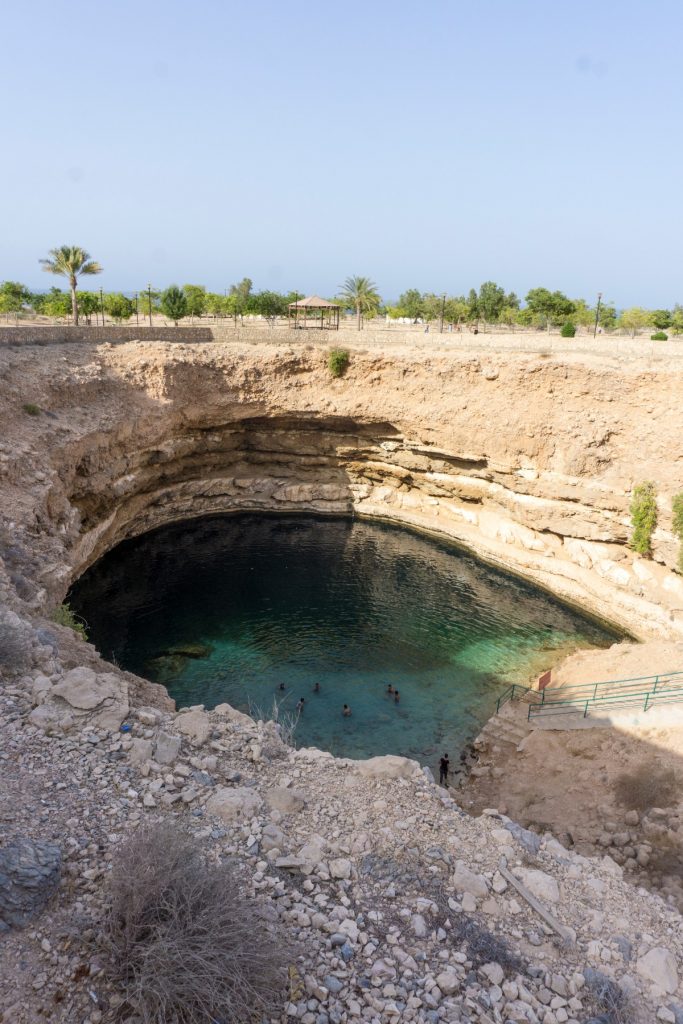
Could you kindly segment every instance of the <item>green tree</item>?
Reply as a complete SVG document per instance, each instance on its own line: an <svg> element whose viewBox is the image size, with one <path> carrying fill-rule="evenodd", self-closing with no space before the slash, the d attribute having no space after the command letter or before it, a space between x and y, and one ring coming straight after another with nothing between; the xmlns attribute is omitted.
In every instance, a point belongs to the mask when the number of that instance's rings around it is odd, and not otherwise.
<svg viewBox="0 0 683 1024"><path fill-rule="evenodd" d="M104 295L104 306L105 312L111 316L117 323L131 318L135 311L135 306L133 301L121 293L108 293Z"/></svg>
<svg viewBox="0 0 683 1024"><path fill-rule="evenodd" d="M455 324L459 324L466 321L469 311L469 305L463 296L459 297L451 297L447 298L444 311L445 320L449 323Z"/></svg>
<svg viewBox="0 0 683 1024"><path fill-rule="evenodd" d="M138 300L140 313L146 317L149 317L160 310L161 294L159 290L149 288L140 290Z"/></svg>
<svg viewBox="0 0 683 1024"><path fill-rule="evenodd" d="M10 281L5 281L0 284L0 313L20 312L24 306L31 302L31 293L24 285L18 282Z"/></svg>
<svg viewBox="0 0 683 1024"><path fill-rule="evenodd" d="M176 285L171 285L162 293L160 306L162 313L174 322L177 327L177 322L186 316L188 307L187 299L183 290Z"/></svg>
<svg viewBox="0 0 683 1024"><path fill-rule="evenodd" d="M651 322L653 326L659 330L665 330L672 326L672 315L670 311L663 309L659 309L651 312Z"/></svg>
<svg viewBox="0 0 683 1024"><path fill-rule="evenodd" d="M475 289L471 288L468 294L467 302L468 306L468 310L467 317L468 321L476 321L479 317L478 296Z"/></svg>
<svg viewBox="0 0 683 1024"><path fill-rule="evenodd" d="M672 319L671 328L674 334L683 334L683 306L676 304L673 309L672 314Z"/></svg>
<svg viewBox="0 0 683 1024"><path fill-rule="evenodd" d="M590 307L583 298L573 300L574 309L571 315L571 322L577 326L588 328L592 327L595 323L595 309Z"/></svg>
<svg viewBox="0 0 683 1024"><path fill-rule="evenodd" d="M242 312L246 309L247 303L252 291L252 280L246 277L238 284L230 285L229 294L235 298L235 307L238 313Z"/></svg>
<svg viewBox="0 0 683 1024"><path fill-rule="evenodd" d="M284 316L288 313L287 304L287 300L285 296L279 293L267 290L263 290L253 295L250 302L251 311L270 320L274 320L277 316Z"/></svg>
<svg viewBox="0 0 683 1024"><path fill-rule="evenodd" d="M652 536L657 520L656 490L654 483L649 480L633 488L630 509L632 532L629 542L629 546L638 553L645 556L650 556L652 548Z"/></svg>
<svg viewBox="0 0 683 1024"><path fill-rule="evenodd" d="M519 309L506 303L501 309L499 314L498 321L500 323L513 328L518 321L518 317Z"/></svg>
<svg viewBox="0 0 683 1024"><path fill-rule="evenodd" d="M72 312L74 324L78 324L77 285L79 276L100 274L103 268L96 261L92 260L89 253L81 247L75 246L62 246L49 251L48 258L39 260L44 271L67 277L69 281L71 296Z"/></svg>
<svg viewBox="0 0 683 1024"><path fill-rule="evenodd" d="M349 276L345 281L341 292L340 299L347 307L355 310L357 317L357 329L361 329L363 316L376 313L381 301L375 284L369 278L361 276Z"/></svg>
<svg viewBox="0 0 683 1024"><path fill-rule="evenodd" d="M35 311L46 316L56 318L67 317L72 309L71 300L69 293L64 292L54 286L47 293L34 295L32 302Z"/></svg>
<svg viewBox="0 0 683 1024"><path fill-rule="evenodd" d="M424 315L424 303L422 293L417 289L409 289L403 293L399 297L396 309L398 317L410 318L415 322Z"/></svg>
<svg viewBox="0 0 683 1024"><path fill-rule="evenodd" d="M78 297L79 315L85 316L87 324L91 324L92 316L98 314L101 309L101 301L98 293L87 291L80 291Z"/></svg>
<svg viewBox="0 0 683 1024"><path fill-rule="evenodd" d="M598 324L603 330L610 331L615 329L617 322L617 316L616 309L613 303L604 303L606 304L601 304L598 316Z"/></svg>
<svg viewBox="0 0 683 1024"><path fill-rule="evenodd" d="M480 286L477 298L477 306L479 315L486 321L493 324L499 320L500 312L506 302L506 295L503 288L491 281L487 281Z"/></svg>
<svg viewBox="0 0 683 1024"><path fill-rule="evenodd" d="M206 310L206 300L207 298L205 286L186 284L183 288L187 303L187 315L201 317Z"/></svg>
<svg viewBox="0 0 683 1024"><path fill-rule="evenodd" d="M530 290L527 294L526 299L527 307L533 315L539 317L540 321L545 323L549 329L551 325L555 325L563 321L574 312L574 303L565 295L559 291L550 292L547 288L540 287Z"/></svg>
<svg viewBox="0 0 683 1024"><path fill-rule="evenodd" d="M650 323L651 315L647 310L641 307L631 307L623 311L618 321L619 327L629 331L634 339L638 331L646 327Z"/></svg>

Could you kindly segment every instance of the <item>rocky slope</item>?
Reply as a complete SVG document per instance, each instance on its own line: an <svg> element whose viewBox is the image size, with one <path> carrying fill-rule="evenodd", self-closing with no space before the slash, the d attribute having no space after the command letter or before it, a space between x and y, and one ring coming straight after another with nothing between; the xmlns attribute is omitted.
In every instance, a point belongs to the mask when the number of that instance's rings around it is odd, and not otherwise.
<svg viewBox="0 0 683 1024"><path fill-rule="evenodd" d="M670 498L680 487L676 438L680 382L676 373L582 359L560 361L513 354L493 360L460 353L354 352L346 377L332 381L321 351L270 346L149 344L11 347L0 351L0 652L1 748L0 917L11 929L2 942L1 1021L114 1021L121 996L106 983L106 965L93 953L114 847L142 820L168 816L199 834L216 855L237 857L248 872L251 892L267 901L296 944L296 976L283 1015L312 1024L352 1021L517 1021L582 1024L607 1012L604 996L624 1003L623 1019L638 1022L681 1020L681 918L655 895L628 886L613 858L587 859L522 829L497 812L472 820L413 763L397 758L353 763L285 746L273 724L256 723L226 707L175 712L164 691L102 662L90 646L48 618L76 574L117 540L176 518L239 509L366 514L442 533L643 636L678 638L683 628L680 578L672 572L677 552L670 527ZM643 478L657 481L662 509L653 562L636 558L627 550L629 488ZM10 918L25 899L21 876L52 882L49 850L29 855L11 841L23 837L55 846L63 862L61 885L49 909L21 931Z"/></svg>

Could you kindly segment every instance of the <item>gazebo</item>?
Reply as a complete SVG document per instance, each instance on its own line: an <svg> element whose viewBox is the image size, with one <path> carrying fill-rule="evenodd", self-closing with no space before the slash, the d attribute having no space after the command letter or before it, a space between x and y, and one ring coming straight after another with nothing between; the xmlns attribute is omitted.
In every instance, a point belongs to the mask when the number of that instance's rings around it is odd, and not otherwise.
<svg viewBox="0 0 683 1024"><path fill-rule="evenodd" d="M340 306L326 300L316 295L313 295L289 304L288 309L290 326L293 318L295 328L307 329L309 325L309 316L313 321L312 328L338 330L340 319Z"/></svg>

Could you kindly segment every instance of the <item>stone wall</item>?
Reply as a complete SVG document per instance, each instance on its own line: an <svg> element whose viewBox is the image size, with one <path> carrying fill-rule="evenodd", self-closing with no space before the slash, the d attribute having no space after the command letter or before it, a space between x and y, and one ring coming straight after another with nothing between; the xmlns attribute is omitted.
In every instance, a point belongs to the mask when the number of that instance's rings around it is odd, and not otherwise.
<svg viewBox="0 0 683 1024"><path fill-rule="evenodd" d="M336 331L311 329L296 330L280 324L271 327L262 322L246 322L238 327L223 325L146 326L129 324L98 326L52 326L41 324L24 324L0 326L0 346L47 345L81 343L169 342L195 344L216 342L224 344L313 346L327 348L337 345L367 349L409 347L429 352L448 350L475 352L534 352L546 357L552 354L584 354L610 358L649 359L655 362L683 357L683 337L665 342L653 342L648 335L632 338L618 335L602 336L595 339L589 335L580 335L571 340L543 332L482 332L476 335L432 331L428 333L403 325L381 327L374 324L359 332L349 324Z"/></svg>

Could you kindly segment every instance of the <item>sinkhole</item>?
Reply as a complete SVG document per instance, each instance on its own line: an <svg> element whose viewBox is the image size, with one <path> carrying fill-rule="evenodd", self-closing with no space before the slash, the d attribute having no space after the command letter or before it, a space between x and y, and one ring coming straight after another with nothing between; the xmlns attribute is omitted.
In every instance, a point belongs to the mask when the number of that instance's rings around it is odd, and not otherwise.
<svg viewBox="0 0 683 1024"><path fill-rule="evenodd" d="M620 638L615 632L520 579L493 568L448 543L393 526L349 519L241 514L200 518L166 526L122 543L102 557L74 585L68 598L74 610L87 621L90 638L104 657L137 674L165 685L179 706L229 704L256 717L272 717L275 703L280 717L296 716L298 701L305 699L295 730L296 746L314 746L348 758L400 753L432 766L445 749L453 760L493 712L497 697L510 682L525 682L576 648L606 647Z"/></svg>

